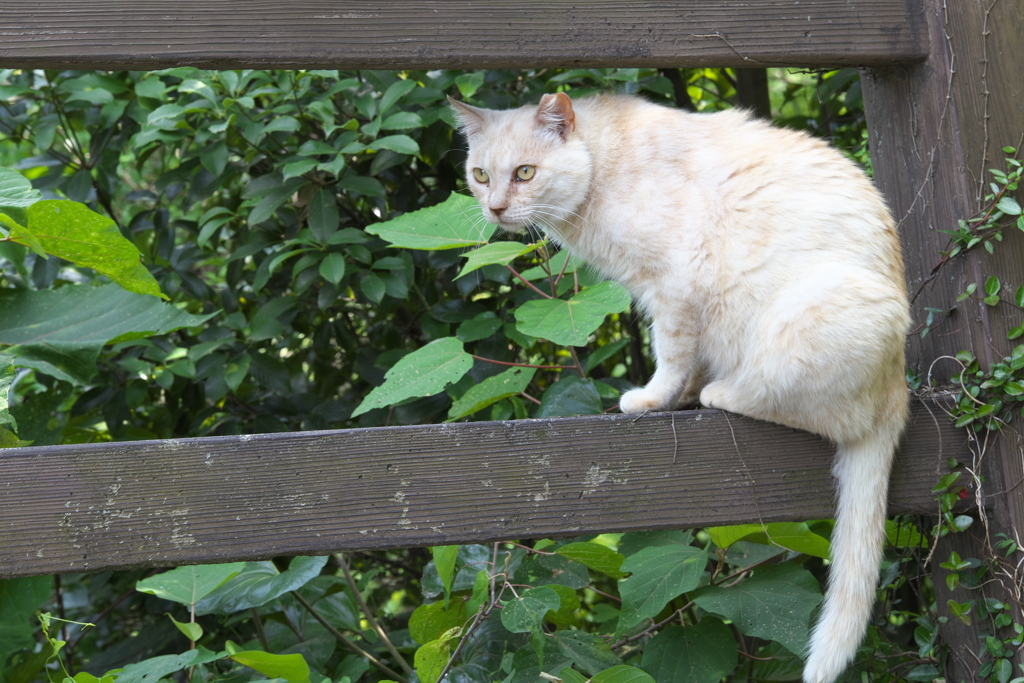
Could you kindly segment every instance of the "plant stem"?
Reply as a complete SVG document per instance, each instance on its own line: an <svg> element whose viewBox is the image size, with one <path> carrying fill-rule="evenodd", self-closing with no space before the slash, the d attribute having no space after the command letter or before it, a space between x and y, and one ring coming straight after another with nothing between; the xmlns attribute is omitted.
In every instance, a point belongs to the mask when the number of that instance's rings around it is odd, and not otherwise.
<svg viewBox="0 0 1024 683"><path fill-rule="evenodd" d="M344 636L340 631L331 624L304 598L296 591L291 591L294 598L322 625L342 644L357 654L364 657L372 664L399 683L409 683L408 679L384 664L370 653L364 650Z"/></svg>
<svg viewBox="0 0 1024 683"><path fill-rule="evenodd" d="M506 267L511 273L528 287L546 299L552 299L554 297L542 291L529 281L524 278L517 270L510 265L506 265Z"/></svg>
<svg viewBox="0 0 1024 683"><path fill-rule="evenodd" d="M363 598L355 582L344 557L342 553L337 553L336 557L343 571L346 580L355 598L366 617L368 622L382 640L385 646L398 664L407 674L412 675L413 670L403 656L399 653L374 617L372 612Z"/></svg>

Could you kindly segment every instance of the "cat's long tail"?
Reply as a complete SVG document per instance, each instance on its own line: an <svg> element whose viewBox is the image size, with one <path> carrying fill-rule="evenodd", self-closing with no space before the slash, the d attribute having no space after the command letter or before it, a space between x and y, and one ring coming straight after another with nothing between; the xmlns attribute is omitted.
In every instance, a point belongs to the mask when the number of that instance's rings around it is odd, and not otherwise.
<svg viewBox="0 0 1024 683"><path fill-rule="evenodd" d="M901 423L883 427L854 443L839 444L832 471L837 480L838 504L835 527L832 536L832 559L824 604L812 633L804 673L804 683L832 683L854 658L867 627L875 600L884 540L888 483L893 454L903 427Z"/></svg>

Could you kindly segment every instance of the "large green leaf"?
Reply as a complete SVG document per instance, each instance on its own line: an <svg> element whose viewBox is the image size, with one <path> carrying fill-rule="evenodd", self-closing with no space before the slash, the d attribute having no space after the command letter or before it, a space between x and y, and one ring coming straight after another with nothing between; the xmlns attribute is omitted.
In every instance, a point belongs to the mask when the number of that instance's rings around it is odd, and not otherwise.
<svg viewBox="0 0 1024 683"><path fill-rule="evenodd" d="M443 634L451 629L463 626L468 618L465 600L458 599L453 601L446 607L443 601L419 606L414 611L408 621L409 634L417 643L424 644L438 639Z"/></svg>
<svg viewBox="0 0 1024 683"><path fill-rule="evenodd" d="M270 679L284 679L289 683L310 683L310 669L304 657L300 654L273 654L257 650L233 653L230 658L244 665L257 671Z"/></svg>
<svg viewBox="0 0 1024 683"><path fill-rule="evenodd" d="M526 389L536 372L535 368L514 367L494 376L485 379L481 382L472 386L465 394L453 403L448 415L448 420L457 420L467 415L474 413L507 397L520 394Z"/></svg>
<svg viewBox="0 0 1024 683"><path fill-rule="evenodd" d="M248 562L238 573L197 602L195 609L197 615L214 613L227 614L261 606L292 590L296 590L317 576L327 561L327 557L296 557L291 560L287 570L280 572L272 562Z"/></svg>
<svg viewBox="0 0 1024 683"><path fill-rule="evenodd" d="M9 352L17 356L16 365L34 368L52 376L75 383L87 383L96 373L95 363L103 345L110 342L141 338L199 325L215 315L194 316L153 298L129 292L111 283L98 288L82 285L43 291L19 290L0 290L0 344L17 346Z"/></svg>
<svg viewBox="0 0 1024 683"><path fill-rule="evenodd" d="M709 528L706 530L714 543L721 548L727 548L737 541L743 540L768 545L772 545L822 558L829 558L830 544L827 539L811 531L806 523L790 523L748 524Z"/></svg>
<svg viewBox="0 0 1024 683"><path fill-rule="evenodd" d="M699 623L683 628L674 625L660 631L645 645L641 666L660 683L717 683L733 671L738 664L737 643L731 630L722 621L706 615Z"/></svg>
<svg viewBox="0 0 1024 683"><path fill-rule="evenodd" d="M123 237L115 222L109 218L94 212L84 205L76 202L57 200L40 200L27 209L28 223L26 227L46 252L72 262L77 266L90 268L105 275L128 291L166 298L155 279L141 262L141 254L132 242ZM22 235L22 231L17 228L11 231L11 240L30 244L30 239Z"/></svg>
<svg viewBox="0 0 1024 683"><path fill-rule="evenodd" d="M525 245L519 242L507 241L502 241L484 245L462 255L468 259L456 279L460 278L486 265L506 265L512 262L515 258L534 251L540 244L533 244Z"/></svg>
<svg viewBox="0 0 1024 683"><path fill-rule="evenodd" d="M796 565L788 564L761 566L748 578L737 585L727 588L712 586L703 588L694 593L693 600L702 608L732 621L744 634L776 641L795 654L804 651L808 638L810 616L822 599L820 587L810 572Z"/></svg>
<svg viewBox="0 0 1024 683"><path fill-rule="evenodd" d="M518 330L524 334L547 339L558 344L570 346L582 346L586 344L590 335L601 325L608 314L624 311L630 306L630 297L625 288L614 282L606 281L592 287L585 288L569 300L552 299L529 300L515 311Z"/></svg>
<svg viewBox="0 0 1024 683"><path fill-rule="evenodd" d="M23 648L28 648L34 645L38 622L34 623L33 614L43 606L51 597L54 584L51 576L34 577L0 580L0 673L9 655Z"/></svg>
<svg viewBox="0 0 1024 683"><path fill-rule="evenodd" d="M623 663L611 650L608 641L600 635L577 630L560 630L555 633L554 637L561 652L572 660L579 669L592 675Z"/></svg>
<svg viewBox="0 0 1024 683"><path fill-rule="evenodd" d="M220 585L242 570L246 564L240 562L236 563L180 567L136 582L136 590L191 607Z"/></svg>
<svg viewBox="0 0 1024 683"><path fill-rule="evenodd" d="M640 669L625 665L619 665L604 671L596 675L590 679L590 683L655 683L655 679Z"/></svg>
<svg viewBox="0 0 1024 683"><path fill-rule="evenodd" d="M24 226L28 221L26 208L41 200L41 193L32 187L31 182L20 173L11 169L0 167L0 214L7 214L16 224ZM8 228L16 227L8 224Z"/></svg>
<svg viewBox="0 0 1024 683"><path fill-rule="evenodd" d="M555 552L574 561L581 563L593 570L598 571L616 579L626 576L620 569L624 560L624 556L601 544L590 542L575 542L558 548Z"/></svg>
<svg viewBox="0 0 1024 683"><path fill-rule="evenodd" d="M369 394L352 413L352 418L373 409L392 405L409 398L433 395L441 391L450 383L458 381L472 367L473 359L463 348L462 342L452 336L434 341L404 357L385 374L385 382L372 390Z"/></svg>
<svg viewBox="0 0 1024 683"><path fill-rule="evenodd" d="M557 611L561 603L558 593L549 587L543 586L525 590L516 598L506 603L501 613L501 620L506 629L513 633L524 633L534 631L539 631L543 620L548 611Z"/></svg>
<svg viewBox="0 0 1024 683"><path fill-rule="evenodd" d="M632 573L630 577L619 581L619 592L622 599L622 616L617 630L621 633L644 618L654 617L673 599L698 587L707 561L707 551L687 545L672 544L664 546L646 548L628 557L621 566L621 571Z"/></svg>
<svg viewBox="0 0 1024 683"><path fill-rule="evenodd" d="M379 236L394 246L415 249L445 249L486 244L496 229L495 225L486 222L481 218L476 200L471 197L454 193L446 201L435 206L408 213L392 220L367 226L366 231Z"/></svg>
<svg viewBox="0 0 1024 683"><path fill-rule="evenodd" d="M534 416L538 418L592 414L601 414L603 409L600 396L592 380L588 378L582 378L577 375L570 375L564 377L547 388L542 397L541 405Z"/></svg>
<svg viewBox="0 0 1024 683"><path fill-rule="evenodd" d="M200 651L196 649L188 651L179 655L166 655L149 658L137 663L129 664L114 674L117 683L148 683L158 681L171 674L189 667L199 655Z"/></svg>

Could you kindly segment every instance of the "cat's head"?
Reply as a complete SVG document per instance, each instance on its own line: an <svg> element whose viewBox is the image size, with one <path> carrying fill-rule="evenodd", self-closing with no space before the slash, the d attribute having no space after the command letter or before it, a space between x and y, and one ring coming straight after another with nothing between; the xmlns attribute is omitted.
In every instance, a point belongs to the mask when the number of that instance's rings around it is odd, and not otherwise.
<svg viewBox="0 0 1024 683"><path fill-rule="evenodd" d="M541 226L558 238L563 222L571 217L585 199L590 183L592 163L577 126L576 116L571 100L563 93L544 96L538 106L529 106L514 110L500 111L477 108L449 98L469 144L466 171L467 184L481 205L484 218L508 231L520 232L532 225Z"/></svg>

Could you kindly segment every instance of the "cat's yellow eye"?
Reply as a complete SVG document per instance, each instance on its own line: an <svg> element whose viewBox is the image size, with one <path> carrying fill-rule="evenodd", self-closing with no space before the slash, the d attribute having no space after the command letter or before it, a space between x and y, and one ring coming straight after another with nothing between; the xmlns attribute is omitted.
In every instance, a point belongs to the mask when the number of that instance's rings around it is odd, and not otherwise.
<svg viewBox="0 0 1024 683"><path fill-rule="evenodd" d="M536 170L534 166L530 165L524 165L517 168L516 175L517 179L521 181L529 181L534 177Z"/></svg>
<svg viewBox="0 0 1024 683"><path fill-rule="evenodd" d="M489 176L487 172L483 169L479 168L473 168L473 175L476 181L480 182L485 184L489 182Z"/></svg>

